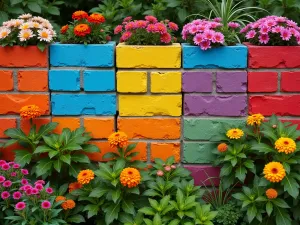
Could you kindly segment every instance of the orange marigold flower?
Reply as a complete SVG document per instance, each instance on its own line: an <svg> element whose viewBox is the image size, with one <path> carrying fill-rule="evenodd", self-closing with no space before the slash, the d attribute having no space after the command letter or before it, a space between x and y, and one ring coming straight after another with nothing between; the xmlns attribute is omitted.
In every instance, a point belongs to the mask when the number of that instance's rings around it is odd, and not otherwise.
<svg viewBox="0 0 300 225"><path fill-rule="evenodd" d="M141 177L140 173L137 169L128 167L128 168L123 169L120 175L120 180L121 184L125 187L131 188L136 187L139 183L140 185Z"/></svg>
<svg viewBox="0 0 300 225"><path fill-rule="evenodd" d="M113 148L114 147L118 147L122 148L128 144L128 139L127 135L123 132L119 131L120 132L116 132L110 135L108 139L109 142L111 147Z"/></svg>
<svg viewBox="0 0 300 225"><path fill-rule="evenodd" d="M277 198L278 194L278 192L274 189L271 188L266 191L266 195L268 198L269 199L273 199Z"/></svg>
<svg viewBox="0 0 300 225"><path fill-rule="evenodd" d="M31 119L36 118L40 116L41 116L42 113L40 108L38 106L34 105L29 105L22 107L20 110L20 117L24 119Z"/></svg>
<svg viewBox="0 0 300 225"><path fill-rule="evenodd" d="M75 12L72 14L72 19L77 20L85 19L88 18L88 14L84 11L80 10Z"/></svg>
<svg viewBox="0 0 300 225"><path fill-rule="evenodd" d="M70 183L69 186L69 193L70 193L75 190L82 188L82 184L81 184L77 182L72 182L74 183Z"/></svg>
<svg viewBox="0 0 300 225"><path fill-rule="evenodd" d="M96 13L91 14L88 18L88 20L90 23L101 24L99 23L103 23L105 22L105 18L102 14Z"/></svg>
<svg viewBox="0 0 300 225"><path fill-rule="evenodd" d="M62 203L61 205L64 210L66 210L75 208L76 204L73 200L69 199L71 200L68 200Z"/></svg>
<svg viewBox="0 0 300 225"><path fill-rule="evenodd" d="M60 34L65 34L69 28L69 25L66 25L62 27L60 31L62 33Z"/></svg>
<svg viewBox="0 0 300 225"><path fill-rule="evenodd" d="M264 176L268 181L273 182L273 183L282 181L286 175L285 169L284 168L282 164L278 162L271 162L267 164L266 164L263 171Z"/></svg>
<svg viewBox="0 0 300 225"><path fill-rule="evenodd" d="M296 149L296 143L293 139L289 138L282 137L278 139L275 143L275 149L277 149L279 153L284 152L285 154L289 154L294 152Z"/></svg>
<svg viewBox="0 0 300 225"><path fill-rule="evenodd" d="M226 152L228 148L227 144L226 143L223 143L219 144L217 148L219 152Z"/></svg>
<svg viewBox="0 0 300 225"><path fill-rule="evenodd" d="M86 24L80 24L76 26L75 26L74 30L74 34L77 36L83 37L91 33L91 28Z"/></svg>
<svg viewBox="0 0 300 225"><path fill-rule="evenodd" d="M62 201L66 201L66 197L62 196L57 196L55 200L57 202Z"/></svg>
<svg viewBox="0 0 300 225"><path fill-rule="evenodd" d="M90 183L90 181L94 179L94 172L92 170L86 169L88 170L83 170L79 173L77 177L78 183L84 185L82 184L86 184Z"/></svg>

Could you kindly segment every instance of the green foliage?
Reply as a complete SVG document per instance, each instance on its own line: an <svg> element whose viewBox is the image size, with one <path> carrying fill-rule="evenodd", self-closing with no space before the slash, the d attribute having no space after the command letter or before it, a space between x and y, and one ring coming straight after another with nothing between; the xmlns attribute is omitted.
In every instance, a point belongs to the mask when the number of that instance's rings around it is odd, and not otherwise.
<svg viewBox="0 0 300 225"><path fill-rule="evenodd" d="M218 208L218 213L215 219L214 220L214 224L217 225L240 225L241 222L244 216L244 215L241 211L240 207L235 204L235 203L231 201Z"/></svg>

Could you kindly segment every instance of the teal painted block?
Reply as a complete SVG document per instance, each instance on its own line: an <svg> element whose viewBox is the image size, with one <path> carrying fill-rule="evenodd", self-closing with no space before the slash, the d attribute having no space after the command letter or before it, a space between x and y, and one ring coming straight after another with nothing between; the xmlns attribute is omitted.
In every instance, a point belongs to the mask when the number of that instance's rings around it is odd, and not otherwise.
<svg viewBox="0 0 300 225"><path fill-rule="evenodd" d="M84 82L84 90L89 92L90 91L99 91L104 92L115 91L115 71L113 70L87 70L83 72Z"/></svg>
<svg viewBox="0 0 300 225"><path fill-rule="evenodd" d="M106 44L90 44L86 45L82 44L63 44L57 43L50 45L50 65L60 67L71 67L69 66L78 67L100 67L102 68L113 67L115 63L114 54L115 56L115 42L110 42Z"/></svg>
<svg viewBox="0 0 300 225"><path fill-rule="evenodd" d="M215 158L215 155L211 152L217 147L217 143L211 143L191 142L184 142L183 153L183 162L185 163L198 164L211 164Z"/></svg>
<svg viewBox="0 0 300 225"><path fill-rule="evenodd" d="M80 91L80 71L78 70L50 70L49 73L49 87L51 91Z"/></svg>
<svg viewBox="0 0 300 225"><path fill-rule="evenodd" d="M242 69L247 68L247 56L248 50L247 46L241 44L234 46L225 46L213 48L205 51L201 50L199 46L193 46L189 44L182 44L182 50L183 68L188 69L202 68L209 69L221 68L230 69Z"/></svg>
<svg viewBox="0 0 300 225"><path fill-rule="evenodd" d="M219 132L223 129L221 125L221 123L227 123L233 125L237 127L245 124L245 119L228 119L210 118L204 119L188 117L189 118L184 118L184 139L187 140L209 140L215 135L219 134Z"/></svg>

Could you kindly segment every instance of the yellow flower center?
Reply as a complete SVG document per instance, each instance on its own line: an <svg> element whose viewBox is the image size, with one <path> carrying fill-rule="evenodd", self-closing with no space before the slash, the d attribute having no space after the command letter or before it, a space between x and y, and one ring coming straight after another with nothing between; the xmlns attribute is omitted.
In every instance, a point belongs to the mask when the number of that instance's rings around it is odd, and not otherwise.
<svg viewBox="0 0 300 225"><path fill-rule="evenodd" d="M4 30L1 34L2 37L4 37L8 35L9 34L5 31Z"/></svg>
<svg viewBox="0 0 300 225"><path fill-rule="evenodd" d="M27 33L23 33L23 38L28 39L30 37L30 33L26 32Z"/></svg>
<svg viewBox="0 0 300 225"><path fill-rule="evenodd" d="M43 38L48 38L48 36L49 36L47 32L42 32L41 35Z"/></svg>

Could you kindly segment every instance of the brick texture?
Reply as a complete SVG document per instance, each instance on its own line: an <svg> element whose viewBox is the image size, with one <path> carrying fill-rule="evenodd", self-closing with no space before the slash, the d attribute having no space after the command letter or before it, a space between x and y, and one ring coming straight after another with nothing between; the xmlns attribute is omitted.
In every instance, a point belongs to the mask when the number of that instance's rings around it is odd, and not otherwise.
<svg viewBox="0 0 300 225"><path fill-rule="evenodd" d="M106 139L111 134L115 131L115 121L113 117L101 118L92 117L94 118L87 117L89 118L84 118L83 123L84 127L85 127L87 132L90 132L93 138L96 139Z"/></svg>
<svg viewBox="0 0 300 225"><path fill-rule="evenodd" d="M277 72L249 72L248 75L248 92L276 92L278 88L278 76Z"/></svg>
<svg viewBox="0 0 300 225"><path fill-rule="evenodd" d="M1 79L0 86L0 91L12 91L14 89L13 72L14 71L10 71L0 70L0 75Z"/></svg>
<svg viewBox="0 0 300 225"><path fill-rule="evenodd" d="M281 91L284 92L300 92L300 70L296 72L295 71L287 72L282 72L281 75Z"/></svg>
<svg viewBox="0 0 300 225"><path fill-rule="evenodd" d="M21 91L34 91L47 92L48 90L48 71L37 71L31 70L33 71L18 71L18 90Z"/></svg>

